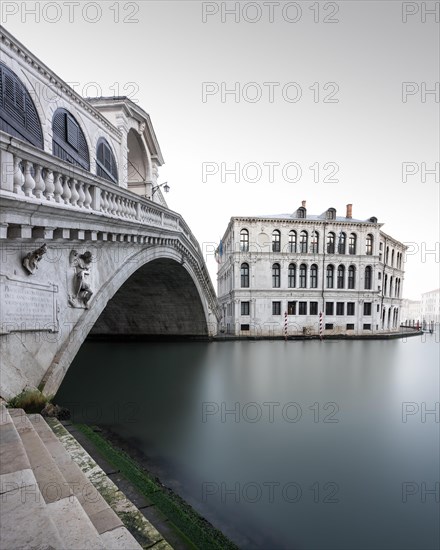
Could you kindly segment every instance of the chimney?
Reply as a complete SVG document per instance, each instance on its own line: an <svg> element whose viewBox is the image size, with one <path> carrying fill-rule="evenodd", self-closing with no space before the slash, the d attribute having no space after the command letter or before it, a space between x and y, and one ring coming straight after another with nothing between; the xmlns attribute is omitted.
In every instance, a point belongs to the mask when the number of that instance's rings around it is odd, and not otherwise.
<svg viewBox="0 0 440 550"><path fill-rule="evenodd" d="M347 204L346 209L346 218L352 218L352 204Z"/></svg>
<svg viewBox="0 0 440 550"><path fill-rule="evenodd" d="M302 203L302 207L306 208L306 200L303 200Z"/></svg>

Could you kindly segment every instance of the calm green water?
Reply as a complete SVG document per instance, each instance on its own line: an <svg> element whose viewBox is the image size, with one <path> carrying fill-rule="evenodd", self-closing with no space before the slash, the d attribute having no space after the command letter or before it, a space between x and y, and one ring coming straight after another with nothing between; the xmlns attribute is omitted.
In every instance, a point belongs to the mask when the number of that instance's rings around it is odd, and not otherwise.
<svg viewBox="0 0 440 550"><path fill-rule="evenodd" d="M107 425L149 456L152 467L164 481L243 548L321 550L327 549L372 550L439 549L440 452L439 437L439 353L438 334L401 340L385 341L284 342L280 341L152 344L86 343L74 361L56 399L73 411L75 421Z"/></svg>

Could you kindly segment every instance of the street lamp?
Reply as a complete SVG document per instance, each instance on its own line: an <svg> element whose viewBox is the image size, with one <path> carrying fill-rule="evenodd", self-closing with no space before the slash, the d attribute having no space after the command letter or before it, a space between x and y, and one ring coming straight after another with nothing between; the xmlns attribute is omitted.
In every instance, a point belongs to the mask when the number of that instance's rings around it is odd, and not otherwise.
<svg viewBox="0 0 440 550"><path fill-rule="evenodd" d="M170 187L167 182L165 182L152 188L152 197L153 197L155 192L161 187L164 187L164 191L167 193L169 192L170 188Z"/></svg>

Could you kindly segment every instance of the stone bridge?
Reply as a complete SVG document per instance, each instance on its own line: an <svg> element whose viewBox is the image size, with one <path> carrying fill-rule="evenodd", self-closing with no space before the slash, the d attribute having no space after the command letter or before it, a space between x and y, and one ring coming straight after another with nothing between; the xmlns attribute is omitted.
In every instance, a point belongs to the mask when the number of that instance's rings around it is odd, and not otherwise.
<svg viewBox="0 0 440 550"><path fill-rule="evenodd" d="M26 386L40 387L49 396L57 391L73 359L89 333L109 337L175 337L208 338L216 333L220 314L215 293L198 243L180 215L161 205L95 176L78 166L73 166L6 133L0 131L1 173L0 198L0 232L1 242L0 291L1 397L7 399L17 394Z"/></svg>

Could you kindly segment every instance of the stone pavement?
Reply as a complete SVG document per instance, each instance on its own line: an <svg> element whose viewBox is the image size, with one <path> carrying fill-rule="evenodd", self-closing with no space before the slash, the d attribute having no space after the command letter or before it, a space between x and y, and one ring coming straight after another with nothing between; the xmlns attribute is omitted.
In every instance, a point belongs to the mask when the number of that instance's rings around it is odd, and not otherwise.
<svg viewBox="0 0 440 550"><path fill-rule="evenodd" d="M0 549L5 550L31 549L36 550L63 549L68 550L102 549L109 550L152 548L159 550L172 550L172 548L129 500L118 489L94 461L58 421L50 419L52 430L41 415L27 415L22 409L9 409L0 404L0 497L1 501L0 528Z"/></svg>

